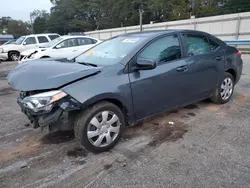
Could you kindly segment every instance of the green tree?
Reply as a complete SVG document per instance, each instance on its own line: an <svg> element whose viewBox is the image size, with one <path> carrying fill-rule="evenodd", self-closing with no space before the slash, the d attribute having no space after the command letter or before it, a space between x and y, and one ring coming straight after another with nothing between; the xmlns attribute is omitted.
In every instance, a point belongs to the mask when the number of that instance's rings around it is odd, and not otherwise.
<svg viewBox="0 0 250 188"><path fill-rule="evenodd" d="M47 21L48 21L50 17L49 13L48 13L44 10L35 10L31 13L31 17L34 19L33 26L34 33L42 33L47 32L48 28L47 27Z"/></svg>
<svg viewBox="0 0 250 188"><path fill-rule="evenodd" d="M8 23L7 27L7 31L8 33L13 35L14 37L18 37L24 35L30 34L30 24L26 22L14 20L9 20Z"/></svg>
<svg viewBox="0 0 250 188"><path fill-rule="evenodd" d="M68 32L97 30L102 29L127 26L136 25L139 23L139 9L144 9L143 20L143 24L150 23L150 21L159 22L174 20L185 19L190 18L190 14L200 17L239 12L250 11L250 0L104 0L51 0L53 6L51 9L51 14L46 16L40 16L39 12L35 11L34 14L36 18L34 25L35 30L41 32L56 32L62 34L67 34Z"/></svg>

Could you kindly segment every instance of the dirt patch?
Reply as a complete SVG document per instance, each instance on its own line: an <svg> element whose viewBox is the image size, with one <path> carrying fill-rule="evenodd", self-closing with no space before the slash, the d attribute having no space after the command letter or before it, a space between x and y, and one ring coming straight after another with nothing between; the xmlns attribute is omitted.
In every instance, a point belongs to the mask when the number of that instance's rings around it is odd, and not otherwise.
<svg viewBox="0 0 250 188"><path fill-rule="evenodd" d="M81 165L83 165L87 162L84 160L79 160L81 161L76 161L76 164Z"/></svg>
<svg viewBox="0 0 250 188"><path fill-rule="evenodd" d="M173 110L168 112L170 113L168 114L176 113L180 112L177 110Z"/></svg>
<svg viewBox="0 0 250 188"><path fill-rule="evenodd" d="M30 140L19 144L19 145L10 149L3 151L0 152L0 163L5 163L14 159L25 156L35 154L37 154L41 147L41 144L35 140L34 139L30 139Z"/></svg>
<svg viewBox="0 0 250 188"><path fill-rule="evenodd" d="M81 157L86 157L88 155L87 151L82 148L78 147L75 148L67 152L67 156L72 157L76 157L74 158Z"/></svg>
<svg viewBox="0 0 250 188"><path fill-rule="evenodd" d="M8 88L4 88L0 90L0 96L3 96L11 94L17 91L9 87Z"/></svg>
<svg viewBox="0 0 250 188"><path fill-rule="evenodd" d="M187 115L194 117L197 115L194 113L187 113Z"/></svg>
<svg viewBox="0 0 250 188"><path fill-rule="evenodd" d="M0 71L0 80L5 80L8 75L9 71Z"/></svg>
<svg viewBox="0 0 250 188"><path fill-rule="evenodd" d="M102 167L106 170L107 170L111 168L112 166L112 164L107 164Z"/></svg>
<svg viewBox="0 0 250 188"><path fill-rule="evenodd" d="M153 147L162 144L164 142L169 141L173 142L178 140L179 139L183 138L183 135L188 131L187 129L187 125L182 125L182 123L175 123L175 124L171 126L169 125L163 125L159 131L153 135L154 137L153 139L148 145Z"/></svg>
<svg viewBox="0 0 250 188"><path fill-rule="evenodd" d="M196 104L193 104L189 105L183 108L188 109L199 109L199 108Z"/></svg>
<svg viewBox="0 0 250 188"><path fill-rule="evenodd" d="M250 88L250 83L249 83L242 85L242 87L246 88Z"/></svg>
<svg viewBox="0 0 250 188"><path fill-rule="evenodd" d="M237 103L241 104L245 104L243 103L247 100L248 96L246 95L241 94L239 95L238 95L236 99L237 101Z"/></svg>
<svg viewBox="0 0 250 188"><path fill-rule="evenodd" d="M158 116L150 120L145 121L141 123L136 126L133 126L127 129L124 134L123 138L127 140L137 136L143 135L150 136L153 140L147 145L152 146L156 146L164 142L169 141L175 141L183 137L183 136L187 131L187 125L186 125L181 122L175 121L176 120L170 121L166 118L165 119L166 114L163 115L159 116Z"/></svg>
<svg viewBox="0 0 250 188"><path fill-rule="evenodd" d="M74 139L75 138L74 133L73 131L66 131L60 132L62 131L55 131L57 132L53 132L49 133L41 138L40 140L42 144L58 144L70 141Z"/></svg>
<svg viewBox="0 0 250 188"><path fill-rule="evenodd" d="M219 105L211 104L208 106L207 105L207 109L210 111L216 112L220 110L220 106Z"/></svg>

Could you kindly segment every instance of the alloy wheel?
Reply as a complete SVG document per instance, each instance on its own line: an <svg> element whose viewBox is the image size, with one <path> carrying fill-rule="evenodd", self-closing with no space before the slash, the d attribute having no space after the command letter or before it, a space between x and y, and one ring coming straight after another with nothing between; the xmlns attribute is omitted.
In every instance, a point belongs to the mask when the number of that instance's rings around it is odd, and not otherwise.
<svg viewBox="0 0 250 188"><path fill-rule="evenodd" d="M11 55L11 60L16 61L18 61L19 57L18 54L15 53Z"/></svg>
<svg viewBox="0 0 250 188"><path fill-rule="evenodd" d="M224 100L228 100L231 96L233 91L233 81L232 79L227 77L228 78L225 78L221 85L221 90L220 94L222 99Z"/></svg>
<svg viewBox="0 0 250 188"><path fill-rule="evenodd" d="M113 142L117 137L119 135L121 123L118 117L114 112L108 111L102 111L93 117L88 125L87 130L87 137L89 141L93 146L98 147L104 147L108 146L113 143Z"/></svg>

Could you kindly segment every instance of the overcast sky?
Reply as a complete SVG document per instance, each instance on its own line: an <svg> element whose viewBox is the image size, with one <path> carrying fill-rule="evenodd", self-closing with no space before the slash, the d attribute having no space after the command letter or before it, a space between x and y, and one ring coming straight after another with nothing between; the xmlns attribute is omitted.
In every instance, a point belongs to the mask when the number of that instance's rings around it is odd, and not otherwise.
<svg viewBox="0 0 250 188"><path fill-rule="evenodd" d="M33 11L34 9L43 10L43 9L48 11L49 12L52 5L50 2L50 0L0 0L0 17L10 16L11 18L25 21L29 21L30 20L29 15L29 13Z"/></svg>

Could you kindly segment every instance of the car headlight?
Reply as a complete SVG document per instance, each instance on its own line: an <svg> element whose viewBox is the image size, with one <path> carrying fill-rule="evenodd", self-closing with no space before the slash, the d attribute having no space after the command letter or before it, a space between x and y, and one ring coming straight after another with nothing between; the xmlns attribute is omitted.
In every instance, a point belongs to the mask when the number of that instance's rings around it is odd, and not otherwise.
<svg viewBox="0 0 250 188"><path fill-rule="evenodd" d="M38 94L27 97L23 99L23 103L24 102L26 107L34 111L35 112L44 111L48 112L52 110L53 106L53 103L63 98L68 95L64 92L59 90L54 90L56 91L51 91Z"/></svg>
<svg viewBox="0 0 250 188"><path fill-rule="evenodd" d="M0 49L0 53L3 53L4 51L1 47Z"/></svg>

